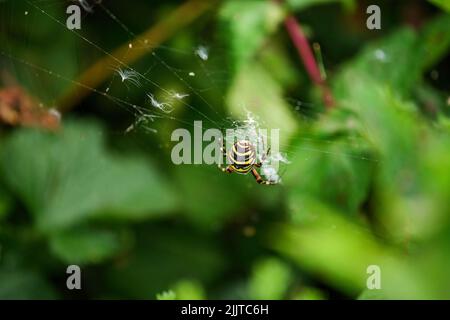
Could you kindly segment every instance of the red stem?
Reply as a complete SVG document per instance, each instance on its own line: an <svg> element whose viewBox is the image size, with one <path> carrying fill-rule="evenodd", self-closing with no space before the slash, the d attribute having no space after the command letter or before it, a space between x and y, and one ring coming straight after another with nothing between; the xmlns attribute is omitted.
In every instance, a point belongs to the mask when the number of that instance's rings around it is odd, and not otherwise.
<svg viewBox="0 0 450 320"><path fill-rule="evenodd" d="M323 101L326 107L330 109L334 106L334 100L331 91L326 82L322 77L319 68L312 51L308 41L302 29L302 28L293 15L287 15L284 21L285 27L292 41L296 48L309 76L314 84L319 87L322 92ZM278 2L282 2L282 0L278 0Z"/></svg>

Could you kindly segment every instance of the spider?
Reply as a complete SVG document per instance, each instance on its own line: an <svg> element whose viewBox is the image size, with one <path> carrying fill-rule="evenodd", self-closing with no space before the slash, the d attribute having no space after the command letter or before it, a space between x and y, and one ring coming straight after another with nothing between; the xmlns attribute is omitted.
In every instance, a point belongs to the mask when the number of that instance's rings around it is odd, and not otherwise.
<svg viewBox="0 0 450 320"><path fill-rule="evenodd" d="M277 182L266 180L264 180L255 168L256 167L260 168L269 154L270 152L270 148L267 149L260 162L257 161L256 150L255 146L251 142L247 140L240 140L235 142L229 152L227 153L224 142L222 141L221 151L223 155L229 160L231 164L226 167L224 167L220 164L217 166L224 172L232 173L235 172L239 174L248 174L250 171L255 178L257 183L265 185L272 185L277 184Z"/></svg>

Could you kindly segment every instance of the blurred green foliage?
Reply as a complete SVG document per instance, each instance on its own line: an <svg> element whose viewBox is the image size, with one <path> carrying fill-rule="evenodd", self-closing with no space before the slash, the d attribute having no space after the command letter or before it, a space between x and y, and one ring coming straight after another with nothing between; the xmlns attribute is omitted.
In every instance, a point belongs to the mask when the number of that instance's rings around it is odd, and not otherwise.
<svg viewBox="0 0 450 320"><path fill-rule="evenodd" d="M189 109L178 103L170 116L148 124L159 131L154 135L139 129L125 134L126 128L137 119L135 112L94 93L62 117L61 130L51 131L2 125L0 131L0 298L48 299L59 298L217 299L316 299L339 298L380 299L450 299L450 133L449 86L450 15L447 1L377 1L382 9L383 29L371 32L365 28L365 1L290 0L284 4L261 0L242 1L224 0L161 47L155 49L162 64L150 54L132 65L158 85L156 97L166 88L189 92ZM66 2L42 7L48 15L40 13L24 1L4 1L0 3L0 71L4 72L3 89L10 78L47 106L52 106L65 91L77 85L71 81L103 54L47 16L64 21ZM213 165L173 165L170 159L171 130L202 119L207 126L228 126L227 117L241 118L249 109L267 127L281 129L282 152L286 152L291 163L282 169L283 184L273 187L258 186L250 177L223 174ZM320 93L310 81L281 22L289 11L300 20L311 41L319 41L336 105L329 111L322 105ZM137 1L131 5L112 0L104 5L136 34L163 20L180 4L176 1ZM93 13L83 16L82 35L108 52L132 39L100 6ZM111 87L111 95L142 106L149 88L128 87L116 79L98 90ZM82 266L82 292L66 290L66 267L71 264ZM366 285L368 265L381 267L381 290L368 290ZM208 60L199 62L192 49L205 43L211 52ZM53 72L39 72L32 64ZM183 76L195 71L196 77Z"/></svg>

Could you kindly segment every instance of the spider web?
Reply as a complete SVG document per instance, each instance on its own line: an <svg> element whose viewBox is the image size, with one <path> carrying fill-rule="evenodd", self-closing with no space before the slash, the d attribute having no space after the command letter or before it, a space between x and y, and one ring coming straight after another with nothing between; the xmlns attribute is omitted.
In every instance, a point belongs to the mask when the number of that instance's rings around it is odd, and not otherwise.
<svg viewBox="0 0 450 320"><path fill-rule="evenodd" d="M241 130L241 134L246 137L254 137L257 144L262 137L255 131L265 125L259 118L247 112L247 119L232 119L224 109L227 85L232 81L225 57L226 51L214 45L212 40L198 41L194 47L161 45L152 43L150 39L140 40L136 45L133 40L138 39L138 33L104 1L29 0L25 0L18 6L15 1L3 1L0 6L9 5L9 10L2 10L2 28L8 32L12 26L20 25L24 35L37 32L32 29L42 22L46 25L56 25L61 33L70 33L72 40L84 49L89 48L90 55L78 56L79 70L64 70L54 66L43 64L28 57L26 52L16 52L6 43L0 50L7 72L21 80L24 79L32 92L38 93L45 106L58 108L57 102L63 88L70 86L79 87L103 98L131 114L133 120L123 129L124 134L139 130L159 135L158 121L170 121L183 126L195 127L192 117L199 118L210 126L223 130L232 128ZM97 87L90 86L78 80L77 74L102 57L108 57L113 64L106 66L112 71L108 81ZM317 117L318 109L316 105L293 98L285 98L302 120L312 121ZM83 9L82 30L69 30L64 22L67 17L65 10L69 4L77 4ZM112 54L112 50L100 40L102 36L110 37L119 35L129 43L128 48L121 58ZM306 153L318 153L330 156L344 156L365 161L377 162L378 160L356 154L330 151L327 149L299 146ZM297 150L288 150L288 144L280 145L281 151L270 155L269 161L280 161L287 164L289 156ZM104 14L109 18L108 30L100 30L90 29L90 22L100 14ZM147 50L146 54L139 62L127 63L127 55L132 54L133 50ZM269 165L262 167L262 173L271 180L280 180L278 172ZM28 51L36 47L28 37L19 41L26 42ZM189 66L176 66L177 62L189 60ZM315 142L314 137L299 137L300 140ZM51 79L58 85L42 86ZM330 144L335 141L320 140L321 143ZM265 150L261 150L258 155L260 160ZM188 110L191 118L184 117ZM21 19L12 19L21 15ZM345 142L354 145L354 141ZM201 87L208 82L208 87Z"/></svg>

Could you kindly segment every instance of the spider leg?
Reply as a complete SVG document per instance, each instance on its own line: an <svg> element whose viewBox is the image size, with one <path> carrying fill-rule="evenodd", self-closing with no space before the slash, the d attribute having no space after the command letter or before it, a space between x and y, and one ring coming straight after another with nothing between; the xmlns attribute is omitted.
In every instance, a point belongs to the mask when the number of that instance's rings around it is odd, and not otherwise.
<svg viewBox="0 0 450 320"><path fill-rule="evenodd" d="M226 166L228 167L221 167L221 170L224 172L230 173L234 172L233 168L230 166Z"/></svg>
<svg viewBox="0 0 450 320"><path fill-rule="evenodd" d="M274 185L278 183L272 181L264 180L261 176L257 171L257 170L253 168L252 171L251 171L256 180L256 181L258 184L267 185Z"/></svg>
<svg viewBox="0 0 450 320"><path fill-rule="evenodd" d="M225 172L232 173L233 171L232 167L228 165L229 166L224 167L219 161L218 166L218 168L223 172ZM221 151L223 156L226 157L227 155L225 143L222 138L220 138L220 142L221 146L220 147L220 151ZM222 159L223 161L223 158Z"/></svg>
<svg viewBox="0 0 450 320"><path fill-rule="evenodd" d="M262 158L262 162L264 162L269 155L270 153L271 148L269 147L266 152L263 156Z"/></svg>
<svg viewBox="0 0 450 320"><path fill-rule="evenodd" d="M221 137L219 140L220 146L220 150L225 157L226 154L226 148L224 140Z"/></svg>

